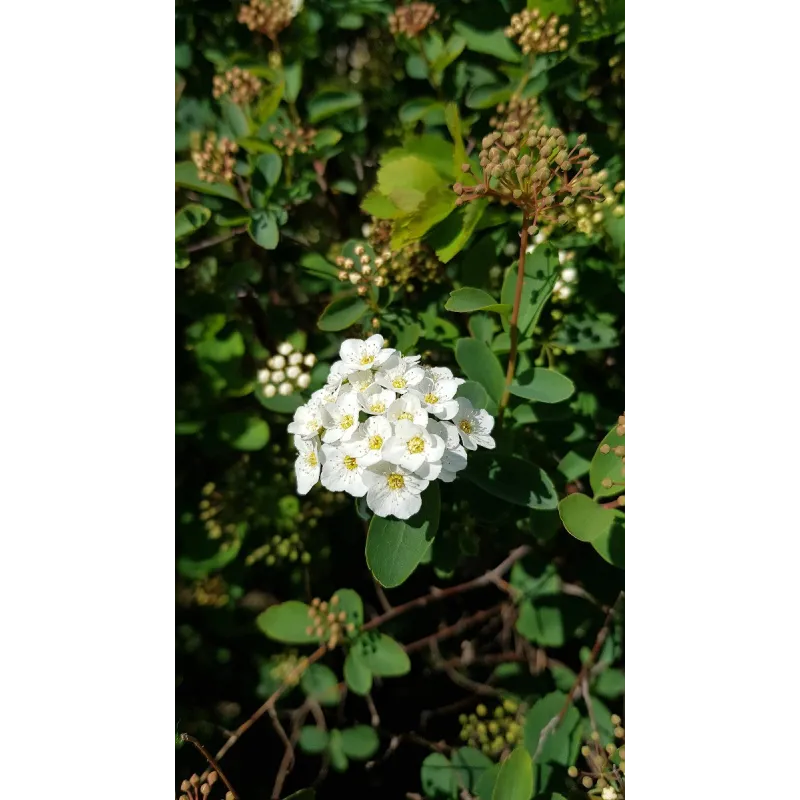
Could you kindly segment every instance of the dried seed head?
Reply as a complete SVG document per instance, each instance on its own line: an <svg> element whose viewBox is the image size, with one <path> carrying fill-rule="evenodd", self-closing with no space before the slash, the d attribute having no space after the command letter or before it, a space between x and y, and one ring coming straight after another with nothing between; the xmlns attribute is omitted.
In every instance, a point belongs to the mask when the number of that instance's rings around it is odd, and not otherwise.
<svg viewBox="0 0 800 800"><path fill-rule="evenodd" d="M294 3L290 0L249 0L249 4L240 7L237 18L239 22L245 24L249 30L265 34L271 39L275 39L280 32L289 25L296 13Z"/></svg>
<svg viewBox="0 0 800 800"><path fill-rule="evenodd" d="M403 35L412 38L419 36L426 27L439 16L434 4L423 2L413 2L407 5L398 6L389 17L389 29L394 36Z"/></svg>

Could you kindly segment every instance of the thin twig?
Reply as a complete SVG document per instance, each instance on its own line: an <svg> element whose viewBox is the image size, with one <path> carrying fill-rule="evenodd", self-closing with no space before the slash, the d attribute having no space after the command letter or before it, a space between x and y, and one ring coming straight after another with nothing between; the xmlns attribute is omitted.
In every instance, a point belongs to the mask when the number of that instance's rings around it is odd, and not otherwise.
<svg viewBox="0 0 800 800"><path fill-rule="evenodd" d="M441 600L451 596L492 584L506 572L518 560L522 558L530 552L530 546L524 545L511 551L507 557L495 568L472 580L444 589L434 587L429 594L415 599L394 607L364 625L362 630L368 630L376 627L412 609L426 606L433 602Z"/></svg>
<svg viewBox="0 0 800 800"><path fill-rule="evenodd" d="M226 776L215 760L198 740L194 737L183 732L180 736L182 741L191 743L198 749L205 758L211 767L219 776L228 789L233 795L235 800L239 800L239 797Z"/></svg>
<svg viewBox="0 0 800 800"><path fill-rule="evenodd" d="M247 231L247 225L235 227L222 234L202 240L196 243L188 245L185 247L186 252L195 252L215 245L228 240L241 233Z"/></svg>
<svg viewBox="0 0 800 800"><path fill-rule="evenodd" d="M483 609L468 617L463 618L454 624L441 629L435 633L404 646L405 653L414 652L427 646L432 642L455 635L471 625L478 623L500 612L504 607L505 603L500 603L488 609Z"/></svg>

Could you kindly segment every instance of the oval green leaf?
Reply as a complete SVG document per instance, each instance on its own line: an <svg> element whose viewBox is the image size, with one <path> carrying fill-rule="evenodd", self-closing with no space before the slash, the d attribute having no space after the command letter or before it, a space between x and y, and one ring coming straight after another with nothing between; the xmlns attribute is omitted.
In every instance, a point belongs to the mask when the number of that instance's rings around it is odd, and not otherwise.
<svg viewBox="0 0 800 800"><path fill-rule="evenodd" d="M519 380L513 383L510 388L510 393L515 396L539 402L550 403L557 403L568 399L575 391L574 383L567 377L556 371L551 369L535 367L531 370L519 376Z"/></svg>
<svg viewBox="0 0 800 800"><path fill-rule="evenodd" d="M327 748L329 740L328 731L312 726L304 726L301 730L298 742L301 749L308 754L317 754L321 753Z"/></svg>
<svg viewBox="0 0 800 800"><path fill-rule="evenodd" d="M307 102L308 119L310 123L314 124L347 110L361 106L364 102L361 94L354 90L347 91L333 90L325 90L318 93Z"/></svg>
<svg viewBox="0 0 800 800"><path fill-rule="evenodd" d="M430 546L438 529L440 510L440 499L438 483L434 482L421 494L422 504L419 512L406 521L391 518L373 517L369 527L366 545L366 557L367 563L375 578L383 586L389 588L395 587L403 583L415 569Z"/></svg>
<svg viewBox="0 0 800 800"><path fill-rule="evenodd" d="M458 781L470 792L475 794L478 783L486 771L492 768L493 764L492 760L482 752L472 747L461 747L453 755L452 762L457 771Z"/></svg>
<svg viewBox="0 0 800 800"><path fill-rule="evenodd" d="M359 725L346 729L341 732L342 740L342 747L345 755L352 759L361 760L365 760L369 758L377 751L379 744L379 738L376 732L372 727L365 725Z"/></svg>
<svg viewBox="0 0 800 800"><path fill-rule="evenodd" d="M256 624L268 637L277 641L289 644L304 644L318 641L318 637L313 633L306 632L310 628L309 606L299 601L293 600L269 607L256 618Z"/></svg>
<svg viewBox="0 0 800 800"><path fill-rule="evenodd" d="M488 394L498 404L504 391L505 379L502 367L498 359L488 346L483 342L473 338L462 338L457 341L455 350L456 360L468 378L481 384L486 390Z"/></svg>
<svg viewBox="0 0 800 800"><path fill-rule="evenodd" d="M533 794L533 766L530 754L522 747L517 747L501 765L492 796L492 800L530 800Z"/></svg>
<svg viewBox="0 0 800 800"><path fill-rule="evenodd" d="M363 603L359 594L355 591L348 588L336 590L332 596L338 598L337 604L330 603L329 606L331 611L339 612L344 611L347 616L344 624L353 623L358 629L363 623Z"/></svg>
<svg viewBox="0 0 800 800"><path fill-rule="evenodd" d="M262 247L269 250L276 249L279 239L279 232L277 223L275 217L271 212L263 211L254 211L252 216L248 224L248 233L254 241Z"/></svg>
<svg viewBox="0 0 800 800"><path fill-rule="evenodd" d="M624 491L624 482L622 458L614 453L614 449L620 446L624 447L625 441L624 436L617 435L617 425L604 437L591 461L589 473L590 484L595 498L613 497ZM607 488L601 484L607 478L613 481L612 486ZM607 444L610 449L609 453L601 453L600 448Z"/></svg>
<svg viewBox="0 0 800 800"><path fill-rule="evenodd" d="M339 704L340 692L338 686L338 680L334 672L327 666L317 663L311 665L303 672L300 683L302 689L308 697L312 698L322 705L331 706Z"/></svg>
<svg viewBox="0 0 800 800"><path fill-rule="evenodd" d="M554 486L547 473L530 462L518 456L504 456L483 452L470 453L470 464L464 473L466 477L489 493L513 504L537 510L546 510L555 509L558 505L558 497Z"/></svg>
<svg viewBox="0 0 800 800"><path fill-rule="evenodd" d="M212 214L211 210L201 204L195 203L190 203L185 206L176 214L175 221L175 239L179 240L184 238L205 225L210 219Z"/></svg>
<svg viewBox="0 0 800 800"><path fill-rule="evenodd" d="M371 632L360 637L359 645L363 662L372 673L380 677L397 677L408 673L411 666L409 657L397 641L385 634L376 634Z"/></svg>
<svg viewBox="0 0 800 800"><path fill-rule="evenodd" d="M348 688L356 694L363 696L369 693L372 686L372 674L363 659L360 646L355 646L350 649L344 663L344 677Z"/></svg>
<svg viewBox="0 0 800 800"><path fill-rule="evenodd" d="M492 311L503 314L511 311L512 306L507 304L498 304L493 297L483 290L471 287L463 287L450 293L449 297L444 306L446 310L462 313L468 313L481 310Z"/></svg>
<svg viewBox="0 0 800 800"><path fill-rule="evenodd" d="M454 798L457 789L455 771L448 758L441 753L435 752L428 755L422 763L420 773L421 783L425 797L437 800L441 798Z"/></svg>
<svg viewBox="0 0 800 800"><path fill-rule="evenodd" d="M621 512L611 509L603 508L586 495L581 493L573 493L562 499L558 508L561 519L568 532L576 538L585 542L592 542L601 536L609 534L618 517L623 516Z"/></svg>
<svg viewBox="0 0 800 800"><path fill-rule="evenodd" d="M342 296L332 301L323 311L318 320L319 329L325 331L338 331L348 328L360 319L368 309L367 303L358 296Z"/></svg>
<svg viewBox="0 0 800 800"><path fill-rule="evenodd" d="M221 197L241 202L238 192L232 185L225 183L210 183L199 179L197 169L194 163L190 161L176 162L175 169L175 181L176 185L210 195Z"/></svg>

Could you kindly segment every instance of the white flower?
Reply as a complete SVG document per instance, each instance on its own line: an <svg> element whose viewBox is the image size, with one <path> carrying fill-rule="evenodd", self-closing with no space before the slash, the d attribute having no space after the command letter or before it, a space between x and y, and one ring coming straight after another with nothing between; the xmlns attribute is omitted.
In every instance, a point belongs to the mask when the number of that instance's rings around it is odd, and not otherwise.
<svg viewBox="0 0 800 800"><path fill-rule="evenodd" d="M427 477L428 469L422 467L428 462L439 462L445 450L445 444L443 439L437 435L429 432L424 427L403 419L394 426L394 434L386 445L383 455L386 460L404 467L412 473L422 469Z"/></svg>
<svg viewBox="0 0 800 800"><path fill-rule="evenodd" d="M484 409L474 409L470 401L463 397L458 399L459 409L453 419L460 436L463 446L468 450L476 450L478 446L490 449L495 449L495 441L490 435L495 421Z"/></svg>
<svg viewBox="0 0 800 800"><path fill-rule="evenodd" d="M369 466L383 459L383 452L386 445L393 435L392 425L382 416L373 416L360 425L358 431L346 442L341 445L342 449L346 454L355 456L359 459L359 463Z"/></svg>
<svg viewBox="0 0 800 800"><path fill-rule="evenodd" d="M398 398L390 404L387 410L387 419L393 424L405 420L427 428L428 416L427 412L423 409L419 396L415 394L405 394Z"/></svg>
<svg viewBox="0 0 800 800"><path fill-rule="evenodd" d="M618 795L615 789L611 785L603 788L601 796L602 800L617 800Z"/></svg>
<svg viewBox="0 0 800 800"><path fill-rule="evenodd" d="M288 432L307 440L318 436L324 429L320 403L312 401L296 409L293 417L293 421L287 427ZM267 396L274 396L274 391L272 394Z"/></svg>
<svg viewBox="0 0 800 800"><path fill-rule="evenodd" d="M575 280L577 276L577 270L574 266L570 266L563 269L561 273L561 278L564 282L569 283Z"/></svg>
<svg viewBox="0 0 800 800"><path fill-rule="evenodd" d="M337 361L332 364L326 380L326 385L338 388L342 383L343 379L348 375L350 371L342 361Z"/></svg>
<svg viewBox="0 0 800 800"><path fill-rule="evenodd" d="M361 408L365 413L372 414L385 414L390 406L396 399L396 394L392 391L383 388L376 384L374 384L365 391L358 392L358 401Z"/></svg>
<svg viewBox="0 0 800 800"><path fill-rule="evenodd" d="M299 494L304 495L316 484L320 476L321 464L319 448L319 442L317 438L305 439L299 436L294 436L294 444L298 451L298 456L295 462L295 472L297 480L297 489Z"/></svg>
<svg viewBox="0 0 800 800"><path fill-rule="evenodd" d="M414 475L402 467L384 462L380 462L365 469L362 478L367 487L367 505L377 515L382 517L393 516L404 520L409 518L421 509L421 493L429 486L429 481Z"/></svg>
<svg viewBox="0 0 800 800"><path fill-rule="evenodd" d="M363 497L367 492L367 487L363 479L366 464L360 459L345 452L343 448L329 444L323 444L322 449L324 460L321 477L322 485L330 491L344 491L355 497Z"/></svg>
<svg viewBox="0 0 800 800"><path fill-rule="evenodd" d="M416 362L409 359L400 357L396 354L386 362L376 375L376 382L385 387L401 394L420 383L425 374L423 368L416 365Z"/></svg>
<svg viewBox="0 0 800 800"><path fill-rule="evenodd" d="M458 403L454 398L459 385L455 379L446 377L434 377L426 377L411 391L419 396L423 407L430 413L444 419L452 419L458 410Z"/></svg>
<svg viewBox="0 0 800 800"><path fill-rule="evenodd" d="M350 385L356 392L364 392L374 384L374 374L369 370L362 370L348 374L347 379L348 383L344 386Z"/></svg>
<svg viewBox="0 0 800 800"><path fill-rule="evenodd" d="M332 443L340 440L345 441L349 440L359 427L359 410L357 398L353 392L339 397L335 403L329 403L322 408L322 417L326 430L322 436L322 441L326 443Z"/></svg>
<svg viewBox="0 0 800 800"><path fill-rule="evenodd" d="M341 360L350 371L355 371L374 368L384 363L396 350L383 347L384 339L380 334L375 334L366 340L352 339L345 340L341 346L339 355Z"/></svg>
<svg viewBox="0 0 800 800"><path fill-rule="evenodd" d="M441 460L441 471L439 477L442 481L449 482L453 482L456 478L458 472L466 468L467 464L467 454L466 449L460 445L453 449L446 449Z"/></svg>

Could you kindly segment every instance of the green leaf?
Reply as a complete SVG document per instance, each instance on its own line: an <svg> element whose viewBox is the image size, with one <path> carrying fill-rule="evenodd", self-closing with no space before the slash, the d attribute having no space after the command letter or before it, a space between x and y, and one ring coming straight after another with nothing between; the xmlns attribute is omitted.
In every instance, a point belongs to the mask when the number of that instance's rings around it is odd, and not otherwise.
<svg viewBox="0 0 800 800"><path fill-rule="evenodd" d="M330 610L338 612L344 611L347 616L344 624L353 623L358 629L363 623L364 616L363 611L363 603L359 594L355 591L348 588L339 589L331 596L339 598L336 605L330 603Z"/></svg>
<svg viewBox="0 0 800 800"><path fill-rule="evenodd" d="M279 241L279 232L277 223L274 214L268 211L258 210L253 212L247 228L249 234L253 240L262 247L268 250L274 250Z"/></svg>
<svg viewBox="0 0 800 800"><path fill-rule="evenodd" d="M421 120L430 125L437 125L443 123L445 120L443 103L427 96L410 100L401 106L398 113L401 122L405 125L412 125Z"/></svg>
<svg viewBox="0 0 800 800"><path fill-rule="evenodd" d="M449 297L444 306L446 310L462 313L468 313L481 310L492 311L503 314L510 312L512 306L505 304L498 304L493 297L483 290L470 287L463 287L451 292Z"/></svg>
<svg viewBox="0 0 800 800"><path fill-rule="evenodd" d="M300 258L299 263L301 267L310 273L319 277L337 279L338 281L338 268L325 259L322 255L314 251L310 251L303 254Z"/></svg>
<svg viewBox="0 0 800 800"><path fill-rule="evenodd" d="M455 798L457 789L455 770L446 756L437 752L428 755L422 762L420 773L422 788L426 798L437 800L441 798Z"/></svg>
<svg viewBox="0 0 800 800"><path fill-rule="evenodd" d="M475 792L479 781L487 770L492 768L493 762L483 752L471 747L461 747L453 754L452 763L456 770L458 783L463 786L470 792Z"/></svg>
<svg viewBox="0 0 800 800"><path fill-rule="evenodd" d="M615 521L607 531L601 534L590 543L605 561L621 569L624 569L625 553L625 539L624 514L617 510L611 510L615 517Z"/></svg>
<svg viewBox="0 0 800 800"><path fill-rule="evenodd" d="M470 455L470 464L464 472L466 477L489 493L513 504L538 510L556 509L558 503L557 494L553 483L545 472L528 461L518 456L503 456L488 452L479 451Z"/></svg>
<svg viewBox="0 0 800 800"><path fill-rule="evenodd" d="M374 516L370 524L366 544L366 557L367 563L376 580L384 587L391 588L402 584L411 574L420 562L435 536L438 528L440 511L440 499L438 482L433 481L421 495L422 505L419 512L406 521L397 519Z"/></svg>
<svg viewBox="0 0 800 800"><path fill-rule="evenodd" d="M450 36L441 53L435 57L431 64L431 71L435 73L442 73L451 63L457 59L466 46L466 39L462 36L455 34Z"/></svg>
<svg viewBox="0 0 800 800"><path fill-rule="evenodd" d="M623 516L621 512L611 509L606 509L599 505L586 495L579 493L572 493L559 502L559 514L564 525L568 532L581 541L591 542L604 534L608 534L618 518Z"/></svg>
<svg viewBox="0 0 800 800"><path fill-rule="evenodd" d="M332 765L336 771L341 772L347 771L348 763L348 759L344 752L341 730L334 729L330 731L328 750Z"/></svg>
<svg viewBox="0 0 800 800"><path fill-rule="evenodd" d="M319 329L323 331L339 331L347 328L354 324L368 311L369 307L367 303L359 297L354 295L344 295L333 300L322 312L317 323Z"/></svg>
<svg viewBox="0 0 800 800"><path fill-rule="evenodd" d="M264 178L268 186L272 187L279 181L282 168L282 161L280 156L276 153L264 153L257 158L255 163L256 169Z"/></svg>
<svg viewBox="0 0 800 800"><path fill-rule="evenodd" d="M445 224L449 225L452 218L454 234L447 243L436 243L436 254L443 263L447 263L459 253L466 246L488 206L487 202L473 201L464 206L457 208L455 213L448 217Z"/></svg>
<svg viewBox="0 0 800 800"><path fill-rule="evenodd" d="M359 725L346 729L341 732L342 738L342 747L344 752L349 758L357 760L364 760L368 759L377 751L379 744L379 738L376 732L372 727L365 725Z"/></svg>
<svg viewBox="0 0 800 800"><path fill-rule="evenodd" d="M529 371L520 375L518 381L513 382L510 388L510 393L515 396L535 401L547 403L557 403L568 399L574 392L575 388L573 382L568 378L555 370L543 368L534 368Z"/></svg>
<svg viewBox="0 0 800 800"><path fill-rule="evenodd" d="M512 63L518 63L521 59L520 52L512 44L501 27L491 31L482 31L474 28L458 20L454 24L455 29L466 41L466 47L474 52L488 54Z"/></svg>
<svg viewBox="0 0 800 800"><path fill-rule="evenodd" d="M314 148L318 151L333 147L342 139L342 132L334 128L327 127L319 130L314 138Z"/></svg>
<svg viewBox="0 0 800 800"><path fill-rule="evenodd" d="M445 108L445 121L449 132L454 142L453 173L457 177L461 172L461 168L464 163L468 163L463 137L462 122L458 108L458 104L454 102L449 102ZM477 205L485 208L486 204L476 204L475 202L468 204L467 208ZM465 181L473 180L465 177Z"/></svg>
<svg viewBox="0 0 800 800"><path fill-rule="evenodd" d="M375 675L381 677L397 677L407 674L411 669L410 659L398 642L387 635L368 632L363 634L358 638L356 646L360 648L361 655L364 665Z"/></svg>
<svg viewBox="0 0 800 800"><path fill-rule="evenodd" d="M263 94L258 100L253 113L255 124L262 125L270 119L277 110L284 95L285 85L282 80Z"/></svg>
<svg viewBox="0 0 800 800"><path fill-rule="evenodd" d="M363 98L360 92L353 90L345 91L328 89L319 92L307 102L308 119L310 123L314 124L345 111L362 106Z"/></svg>
<svg viewBox="0 0 800 800"><path fill-rule="evenodd" d="M614 699L623 696L625 689L625 677L623 671L616 669L605 669L596 679L592 688L592 693L605 698Z"/></svg>
<svg viewBox="0 0 800 800"><path fill-rule="evenodd" d="M346 683L350 690L359 695L364 696L370 692L372 685L372 674L363 659L360 647L353 645L349 651L344 663L344 676Z"/></svg>
<svg viewBox="0 0 800 800"><path fill-rule="evenodd" d="M624 447L625 439L617 433L616 424L603 439L593 457L590 466L590 484L596 499L616 496L624 491L624 482L622 457L615 454L614 450L618 447ZM609 478L613 482L611 487L604 487L602 481ZM600 448L606 445L610 448L609 453L602 453Z"/></svg>
<svg viewBox="0 0 800 800"><path fill-rule="evenodd" d="M501 765L492 796L492 800L528 800L532 797L534 788L533 777L533 767L530 754L522 747L517 747Z"/></svg>
<svg viewBox="0 0 800 800"><path fill-rule="evenodd" d="M490 404L495 403L489 397L483 386L477 382L468 380L459 386L455 397L464 397L469 400L476 409L489 409Z"/></svg>
<svg viewBox="0 0 800 800"><path fill-rule="evenodd" d="M210 219L212 214L211 210L201 204L191 203L185 206L176 214L175 221L175 237L176 241L184 238L205 225Z"/></svg>
<svg viewBox="0 0 800 800"><path fill-rule="evenodd" d="M499 104L508 101L511 95L513 87L509 84L504 84L494 83L487 85L479 86L472 89L467 96L466 101L466 107L473 109L484 109L491 108Z"/></svg>
<svg viewBox="0 0 800 800"><path fill-rule="evenodd" d="M297 61L289 65L284 65L283 72L284 72L285 88L284 95L289 103L297 100L302 83L302 71L303 69L301 61Z"/></svg>
<svg viewBox="0 0 800 800"><path fill-rule="evenodd" d="M328 747L329 736L327 731L313 726L304 726L301 730L298 742L300 747L304 752L312 755L321 753Z"/></svg>
<svg viewBox="0 0 800 800"><path fill-rule="evenodd" d="M310 627L309 605L298 601L292 600L269 607L256 618L256 623L260 630L270 638L288 644L305 644L319 641L318 637L312 632L307 632Z"/></svg>
<svg viewBox="0 0 800 800"><path fill-rule="evenodd" d="M493 791L501 768L501 764L495 764L490 768L485 771L479 780L475 788L475 793L479 800L492 800Z"/></svg>
<svg viewBox="0 0 800 800"><path fill-rule="evenodd" d="M249 133L249 123L245 114L241 108L226 97L222 97L220 101L222 116L236 138L246 137Z"/></svg>
<svg viewBox="0 0 800 800"><path fill-rule="evenodd" d="M338 704L340 697L340 692L338 688L338 680L334 672L327 666L316 663L311 665L303 672L300 683L301 687L308 697L313 698L322 705L332 706Z"/></svg>
<svg viewBox="0 0 800 800"><path fill-rule="evenodd" d="M567 481L573 481L588 473L590 465L590 462L574 450L570 450L560 461L557 468L560 473L565 477Z"/></svg>
<svg viewBox="0 0 800 800"><path fill-rule="evenodd" d="M263 392L263 387L258 383L254 392L256 399L260 402L262 406L270 411L283 414L292 415L299 406L303 404L304 400L300 394L293 394L285 396L277 394L272 397L266 397Z"/></svg>
<svg viewBox="0 0 800 800"><path fill-rule="evenodd" d="M567 698L566 693L556 691L548 694L537 701L527 713L524 726L524 740L527 751L532 756L536 753L543 730L561 713ZM570 706L561 724L544 739L537 762L541 764L552 762L568 767L571 753L571 737L576 726L580 724L580 715L574 706Z"/></svg>
<svg viewBox="0 0 800 800"><path fill-rule="evenodd" d="M470 379L478 382L486 389L487 393L498 404L503 394L505 383L505 377L500 362L492 351L485 343L473 338L462 338L457 341L455 351L456 360L466 376Z"/></svg>
<svg viewBox="0 0 800 800"><path fill-rule="evenodd" d="M200 180L197 174L197 168L192 161L176 162L175 169L175 181L176 185L206 194L241 202L238 192L232 185L225 183L210 183Z"/></svg>
<svg viewBox="0 0 800 800"><path fill-rule="evenodd" d="M270 438L270 428L266 421L257 416L240 412L231 412L220 417L219 426L221 438L236 449L246 451L257 451L265 447Z"/></svg>

